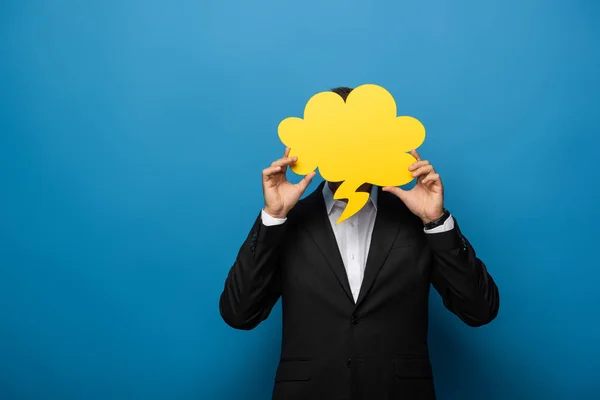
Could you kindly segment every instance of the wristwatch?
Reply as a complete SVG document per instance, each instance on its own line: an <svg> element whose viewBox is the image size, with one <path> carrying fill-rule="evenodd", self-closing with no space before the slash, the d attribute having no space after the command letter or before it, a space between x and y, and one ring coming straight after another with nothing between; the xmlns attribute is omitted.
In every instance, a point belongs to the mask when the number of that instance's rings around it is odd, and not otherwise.
<svg viewBox="0 0 600 400"><path fill-rule="evenodd" d="M450 212L446 209L444 209L444 214L443 212L442 216L435 220L424 224L425 229L428 230L433 229L442 225L443 225L450 216Z"/></svg>

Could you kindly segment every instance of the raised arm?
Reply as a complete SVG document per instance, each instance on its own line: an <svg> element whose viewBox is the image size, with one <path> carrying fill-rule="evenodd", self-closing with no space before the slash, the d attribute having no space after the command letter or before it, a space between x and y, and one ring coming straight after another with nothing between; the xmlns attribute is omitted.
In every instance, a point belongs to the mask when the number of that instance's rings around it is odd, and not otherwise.
<svg viewBox="0 0 600 400"><path fill-rule="evenodd" d="M387 187L382 189L393 193L402 200L410 211L421 219L424 225L428 242L433 254L431 281L434 287L440 294L446 307L470 326L480 326L488 323L496 317L499 307L499 293L497 287L482 261L478 259L472 246L462 234L454 218L444 209L443 194L444 190L441 179L429 162L422 160L418 153L413 149L412 154L417 161L409 167L413 177L417 178L417 183L412 189L407 191L394 187Z"/></svg>
<svg viewBox="0 0 600 400"><path fill-rule="evenodd" d="M297 184L290 183L286 177L287 167L297 161L296 157L290 158L287 148L284 157L272 163L270 167L263 171L262 180L265 205L238 253L234 264L229 271L219 303L220 314L225 322L233 328L248 330L254 328L267 317L281 294L280 287L280 272L279 257L283 241L285 240L287 225L286 220L288 212L293 208L310 183L315 173L308 174Z"/></svg>

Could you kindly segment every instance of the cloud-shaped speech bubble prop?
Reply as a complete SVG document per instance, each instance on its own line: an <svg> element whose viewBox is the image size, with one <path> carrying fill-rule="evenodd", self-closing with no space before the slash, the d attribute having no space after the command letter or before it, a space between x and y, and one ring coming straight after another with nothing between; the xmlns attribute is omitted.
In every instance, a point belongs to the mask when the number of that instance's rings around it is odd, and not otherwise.
<svg viewBox="0 0 600 400"><path fill-rule="evenodd" d="M364 182L379 186L399 186L409 183L413 178L407 168L416 160L408 153L421 145L425 138L425 128L417 119L407 116L397 116L396 104L390 93L382 87L370 83L356 88L348 96L346 102L335 92L322 92L313 96L305 106L304 119L294 117L286 118L279 124L278 131L279 138L286 146L291 148L290 157L298 156L298 161L291 168L296 174L305 175L318 168L324 180L335 182L343 182L334 195L334 199L347 199L348 203L337 224L357 213L368 202L369 193L356 191Z"/></svg>

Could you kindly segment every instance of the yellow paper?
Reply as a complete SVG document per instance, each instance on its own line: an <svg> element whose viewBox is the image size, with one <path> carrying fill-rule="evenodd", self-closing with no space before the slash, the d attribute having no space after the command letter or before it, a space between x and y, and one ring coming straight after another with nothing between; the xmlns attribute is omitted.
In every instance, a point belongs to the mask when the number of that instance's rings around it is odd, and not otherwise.
<svg viewBox="0 0 600 400"><path fill-rule="evenodd" d="M356 88L349 95L346 102L335 92L322 92L313 96L306 105L303 119L294 117L284 119L279 125L278 130L279 138L286 146L291 148L290 157L298 156L298 162L290 168L297 174L306 175L317 168L324 179L331 182L343 182L334 195L334 199L347 199L348 203L337 224L357 213L368 201L369 193L356 191L364 182L379 186L399 186L409 183L413 178L408 168L416 160L408 153L422 144L425 138L425 128L419 120L408 116L397 116L396 104L390 93L382 87L370 83Z"/></svg>

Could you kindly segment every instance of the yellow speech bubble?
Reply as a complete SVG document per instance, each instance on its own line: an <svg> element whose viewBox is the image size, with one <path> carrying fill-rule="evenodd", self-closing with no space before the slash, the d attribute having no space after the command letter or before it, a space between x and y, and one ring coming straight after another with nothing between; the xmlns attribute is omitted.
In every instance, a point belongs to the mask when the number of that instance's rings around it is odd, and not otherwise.
<svg viewBox="0 0 600 400"><path fill-rule="evenodd" d="M396 104L391 94L385 88L371 84L366 84L355 88L348 96L346 101L335 92L322 92L315 95L307 102L304 112L304 119L293 117L284 119L278 126L278 135L283 144L290 148L290 157L298 156L298 162L290 168L299 175L306 175L317 168L325 180L332 182L343 182L334 195L335 199L347 199L348 203L337 224L357 213L369 200L369 193L356 191L364 182L379 186L399 186L409 183L413 178L408 168L416 160L408 153L422 144L425 138L425 128L418 119L408 116L397 116Z"/></svg>

